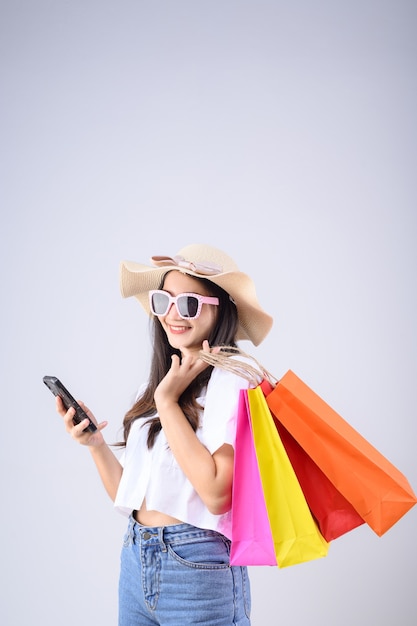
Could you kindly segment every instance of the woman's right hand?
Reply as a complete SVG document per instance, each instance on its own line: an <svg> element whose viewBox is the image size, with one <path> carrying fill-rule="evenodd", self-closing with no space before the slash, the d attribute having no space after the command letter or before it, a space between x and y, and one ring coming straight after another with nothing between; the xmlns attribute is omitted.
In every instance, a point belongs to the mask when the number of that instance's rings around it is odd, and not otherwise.
<svg viewBox="0 0 417 626"><path fill-rule="evenodd" d="M93 423L97 426L97 430L93 432L83 430L88 426L88 420L86 419L82 422L78 424L74 424L73 419L75 413L75 409L71 408L67 411L64 406L61 399L58 395L56 398L56 409L60 416L63 418L66 430L72 437L76 441L81 444L91 447L98 447L104 444L105 442L101 431L107 426L108 422L104 421L99 424L92 413L84 403L80 402L79 403Z"/></svg>

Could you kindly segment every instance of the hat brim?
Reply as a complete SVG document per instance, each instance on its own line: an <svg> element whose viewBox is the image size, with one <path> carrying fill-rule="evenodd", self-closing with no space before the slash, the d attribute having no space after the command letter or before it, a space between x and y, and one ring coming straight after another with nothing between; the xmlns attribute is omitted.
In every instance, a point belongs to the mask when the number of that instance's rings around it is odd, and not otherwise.
<svg viewBox="0 0 417 626"><path fill-rule="evenodd" d="M236 305L239 319L239 327L236 340L250 340L256 347L266 336L273 325L273 318L262 309L258 301L253 280L246 274L239 271L231 271L203 277L226 291L232 298ZM120 267L120 286L122 297L129 297L134 296L140 303L149 316L150 314L148 291L160 288L165 274L171 270L179 271L190 276L201 279L202 275L189 269L180 268L176 265L152 268L132 261L122 261Z"/></svg>

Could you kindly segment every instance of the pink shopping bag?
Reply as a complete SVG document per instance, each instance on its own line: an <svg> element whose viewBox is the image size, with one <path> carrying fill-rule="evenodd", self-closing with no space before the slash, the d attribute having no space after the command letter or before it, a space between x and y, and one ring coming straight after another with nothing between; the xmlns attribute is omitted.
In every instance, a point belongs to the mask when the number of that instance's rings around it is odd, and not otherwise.
<svg viewBox="0 0 417 626"><path fill-rule="evenodd" d="M232 498L232 539L230 561L230 565L277 565L274 547L258 466L253 440L246 390L241 390L239 399L234 462L234 474Z"/></svg>

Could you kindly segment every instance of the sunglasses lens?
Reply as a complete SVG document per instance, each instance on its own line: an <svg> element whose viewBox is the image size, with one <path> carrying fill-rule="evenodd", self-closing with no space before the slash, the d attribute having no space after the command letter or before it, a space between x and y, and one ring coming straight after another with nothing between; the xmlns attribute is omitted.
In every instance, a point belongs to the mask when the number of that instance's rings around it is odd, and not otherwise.
<svg viewBox="0 0 417 626"><path fill-rule="evenodd" d="M197 298L193 296L181 296L178 300L177 304L178 306L178 310L181 316L192 319L197 315L199 302Z"/></svg>
<svg viewBox="0 0 417 626"><path fill-rule="evenodd" d="M152 294L151 301L151 306L152 312L156 315L164 315L167 311L169 303L169 299L168 295L160 292Z"/></svg>

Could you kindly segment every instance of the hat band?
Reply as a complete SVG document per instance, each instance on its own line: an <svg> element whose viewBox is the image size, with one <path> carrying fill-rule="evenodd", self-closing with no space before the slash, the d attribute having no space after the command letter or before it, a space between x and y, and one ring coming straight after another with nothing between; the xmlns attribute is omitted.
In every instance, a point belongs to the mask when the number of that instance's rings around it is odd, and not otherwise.
<svg viewBox="0 0 417 626"><path fill-rule="evenodd" d="M155 256L151 257L152 263L157 267L162 267L175 265L182 268L187 269L204 276L216 275L222 273L223 268L216 264L207 261L199 262L187 261L184 257L177 255L173 257L163 256Z"/></svg>

